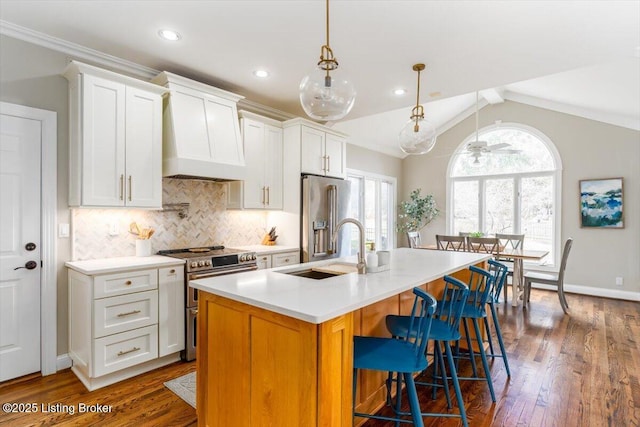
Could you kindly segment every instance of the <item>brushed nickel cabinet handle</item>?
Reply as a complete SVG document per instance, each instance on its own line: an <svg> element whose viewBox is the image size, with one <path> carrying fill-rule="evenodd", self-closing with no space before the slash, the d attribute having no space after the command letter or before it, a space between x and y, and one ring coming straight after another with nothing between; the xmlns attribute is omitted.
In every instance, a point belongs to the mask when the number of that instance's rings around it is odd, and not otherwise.
<svg viewBox="0 0 640 427"><path fill-rule="evenodd" d="M138 310L132 310L134 311L124 313L120 313L116 316L119 317L123 317L140 313L142 311Z"/></svg>
<svg viewBox="0 0 640 427"><path fill-rule="evenodd" d="M124 200L124 176L122 173L120 176L120 200Z"/></svg>
<svg viewBox="0 0 640 427"><path fill-rule="evenodd" d="M130 174L128 180L129 185L128 198L129 201L132 201L132 177Z"/></svg>
<svg viewBox="0 0 640 427"><path fill-rule="evenodd" d="M138 351L141 349L137 347L133 347L132 349L125 351L121 351L117 353L118 358L119 357L133 352Z"/></svg>
<svg viewBox="0 0 640 427"><path fill-rule="evenodd" d="M132 282L131 280L127 280L125 283L125 285L129 286L133 283Z"/></svg>
<svg viewBox="0 0 640 427"><path fill-rule="evenodd" d="M327 158L327 167L326 171L329 172L331 170L330 163L330 156L326 156Z"/></svg>
<svg viewBox="0 0 640 427"><path fill-rule="evenodd" d="M268 186L266 187L267 191L267 199L266 204L269 205L270 203L270 187Z"/></svg>

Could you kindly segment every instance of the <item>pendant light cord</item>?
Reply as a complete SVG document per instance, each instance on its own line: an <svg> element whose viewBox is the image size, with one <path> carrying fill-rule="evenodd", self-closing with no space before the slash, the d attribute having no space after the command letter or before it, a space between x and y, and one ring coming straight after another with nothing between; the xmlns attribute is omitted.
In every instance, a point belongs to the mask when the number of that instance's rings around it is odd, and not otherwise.
<svg viewBox="0 0 640 427"><path fill-rule="evenodd" d="M326 44L328 48L330 46L329 41L329 0L326 0Z"/></svg>

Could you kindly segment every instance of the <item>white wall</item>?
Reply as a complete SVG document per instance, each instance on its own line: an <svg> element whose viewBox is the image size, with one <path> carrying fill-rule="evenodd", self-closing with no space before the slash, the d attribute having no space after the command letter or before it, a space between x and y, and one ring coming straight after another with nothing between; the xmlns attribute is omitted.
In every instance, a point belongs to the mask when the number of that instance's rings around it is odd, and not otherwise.
<svg viewBox="0 0 640 427"><path fill-rule="evenodd" d="M490 105L482 109L480 115L480 128L497 121L522 123L540 130L554 143L562 159L562 240L573 236L574 242L566 273L566 282L575 285L636 293L640 292L640 196L640 132L549 110L508 101L501 104ZM401 199L406 198L413 188L422 188L422 193L432 193L443 210L446 205L446 174L450 155L467 136L474 132L474 117L470 117L438 137L437 146L428 155L407 157L403 163L403 183ZM609 177L624 177L624 204L625 228L621 230L580 228L578 180ZM445 214L422 231L423 242L435 242L435 234L446 232ZM624 287L615 286L615 279L618 275L624 278Z"/></svg>

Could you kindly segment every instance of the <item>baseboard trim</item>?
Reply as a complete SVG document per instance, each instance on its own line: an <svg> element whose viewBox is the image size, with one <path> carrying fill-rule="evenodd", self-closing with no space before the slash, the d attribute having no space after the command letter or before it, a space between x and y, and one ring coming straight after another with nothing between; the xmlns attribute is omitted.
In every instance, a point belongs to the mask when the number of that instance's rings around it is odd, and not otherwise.
<svg viewBox="0 0 640 427"><path fill-rule="evenodd" d="M564 288L565 293L571 293L616 299L634 301L640 301L640 293L621 290L591 287L580 285L569 284L565 283ZM540 284L532 283L532 287L535 289L556 290L557 288L551 285Z"/></svg>
<svg viewBox="0 0 640 427"><path fill-rule="evenodd" d="M58 371L70 368L72 365L72 360L69 356L68 354L57 355L56 366L57 371Z"/></svg>

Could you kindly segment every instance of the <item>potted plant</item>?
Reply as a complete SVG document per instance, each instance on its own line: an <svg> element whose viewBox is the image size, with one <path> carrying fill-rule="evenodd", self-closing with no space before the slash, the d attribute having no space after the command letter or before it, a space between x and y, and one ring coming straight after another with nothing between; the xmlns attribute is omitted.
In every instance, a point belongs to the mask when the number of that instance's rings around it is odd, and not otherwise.
<svg viewBox="0 0 640 427"><path fill-rule="evenodd" d="M419 234L418 232L438 216L440 212L432 195L426 195L421 198L421 189L414 189L410 194L410 200L401 202L399 206L400 211L398 216L399 220L397 226L397 231L407 233L411 247L417 246L419 242Z"/></svg>

